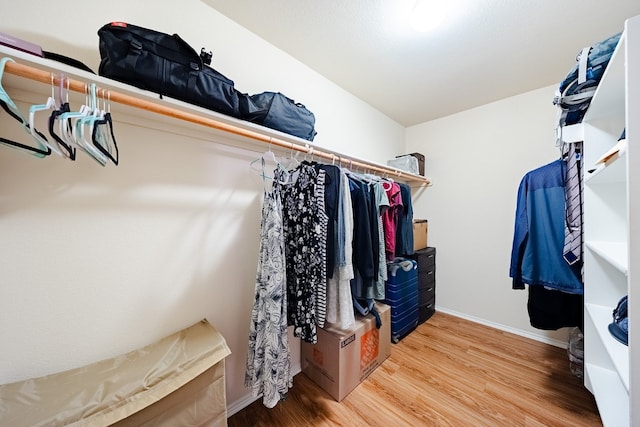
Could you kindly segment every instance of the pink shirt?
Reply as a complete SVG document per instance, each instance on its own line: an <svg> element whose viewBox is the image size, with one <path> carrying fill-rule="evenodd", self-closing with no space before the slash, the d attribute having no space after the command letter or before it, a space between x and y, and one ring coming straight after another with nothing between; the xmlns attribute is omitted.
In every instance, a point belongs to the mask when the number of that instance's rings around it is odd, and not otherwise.
<svg viewBox="0 0 640 427"><path fill-rule="evenodd" d="M383 187L387 194L389 201L389 208L383 213L382 217L385 241L385 249L387 260L390 261L395 258L396 236L397 223L399 215L403 207L400 187L396 182L383 183Z"/></svg>

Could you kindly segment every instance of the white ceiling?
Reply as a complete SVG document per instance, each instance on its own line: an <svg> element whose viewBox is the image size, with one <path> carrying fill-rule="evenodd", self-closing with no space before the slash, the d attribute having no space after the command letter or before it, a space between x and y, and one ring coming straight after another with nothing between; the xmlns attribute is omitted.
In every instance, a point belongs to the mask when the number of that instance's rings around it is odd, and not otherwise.
<svg viewBox="0 0 640 427"><path fill-rule="evenodd" d="M403 125L410 126L504 98L560 82L575 62L575 57L584 46L597 42L623 29L625 19L640 13L640 0L445 0L456 9L441 27L431 33L418 33L410 29L406 21L415 0L202 0L202 1L318 72Z"/></svg>

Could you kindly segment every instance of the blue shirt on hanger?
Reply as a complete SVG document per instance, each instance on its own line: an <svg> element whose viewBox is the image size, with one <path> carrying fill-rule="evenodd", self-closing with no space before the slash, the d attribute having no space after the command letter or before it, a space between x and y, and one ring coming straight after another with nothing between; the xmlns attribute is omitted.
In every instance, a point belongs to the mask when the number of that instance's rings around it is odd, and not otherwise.
<svg viewBox="0 0 640 427"><path fill-rule="evenodd" d="M523 177L518 190L514 235L511 258L510 275L513 279L513 289L524 289L524 285L541 285L553 289L575 294L583 294L583 284L581 278L581 261L571 266L566 263L563 257L565 214L565 197L564 186L566 166L564 160L558 160L529 172Z"/></svg>

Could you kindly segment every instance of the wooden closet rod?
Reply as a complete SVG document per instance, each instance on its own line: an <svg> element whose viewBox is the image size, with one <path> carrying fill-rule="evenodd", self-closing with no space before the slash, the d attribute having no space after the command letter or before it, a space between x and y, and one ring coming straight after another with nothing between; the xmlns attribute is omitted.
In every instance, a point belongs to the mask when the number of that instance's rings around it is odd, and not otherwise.
<svg viewBox="0 0 640 427"><path fill-rule="evenodd" d="M421 183L429 186L430 182L428 178L354 158L350 156L319 150L307 144L303 145L290 142L230 124L218 121L214 119L183 111L168 106L137 98L133 96L106 89L110 100L117 103L144 110L237 135L271 145L313 155L333 162L338 161L351 168L355 167L377 172L409 181ZM52 76L51 72L46 71L16 62L8 61L5 65L5 72L21 77L47 84L51 84ZM86 93L86 84L80 81L67 78L69 90L81 93ZM59 84L59 77L54 75L54 84Z"/></svg>

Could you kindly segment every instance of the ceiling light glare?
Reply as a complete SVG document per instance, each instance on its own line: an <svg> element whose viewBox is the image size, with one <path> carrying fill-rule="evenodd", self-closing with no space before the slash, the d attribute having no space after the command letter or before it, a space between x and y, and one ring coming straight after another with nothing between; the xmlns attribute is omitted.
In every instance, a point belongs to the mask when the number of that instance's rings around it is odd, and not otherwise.
<svg viewBox="0 0 640 427"><path fill-rule="evenodd" d="M446 18L447 12L446 1L442 0L418 0L415 5L412 12L411 23L413 29L419 32L427 32L436 28L442 24Z"/></svg>

